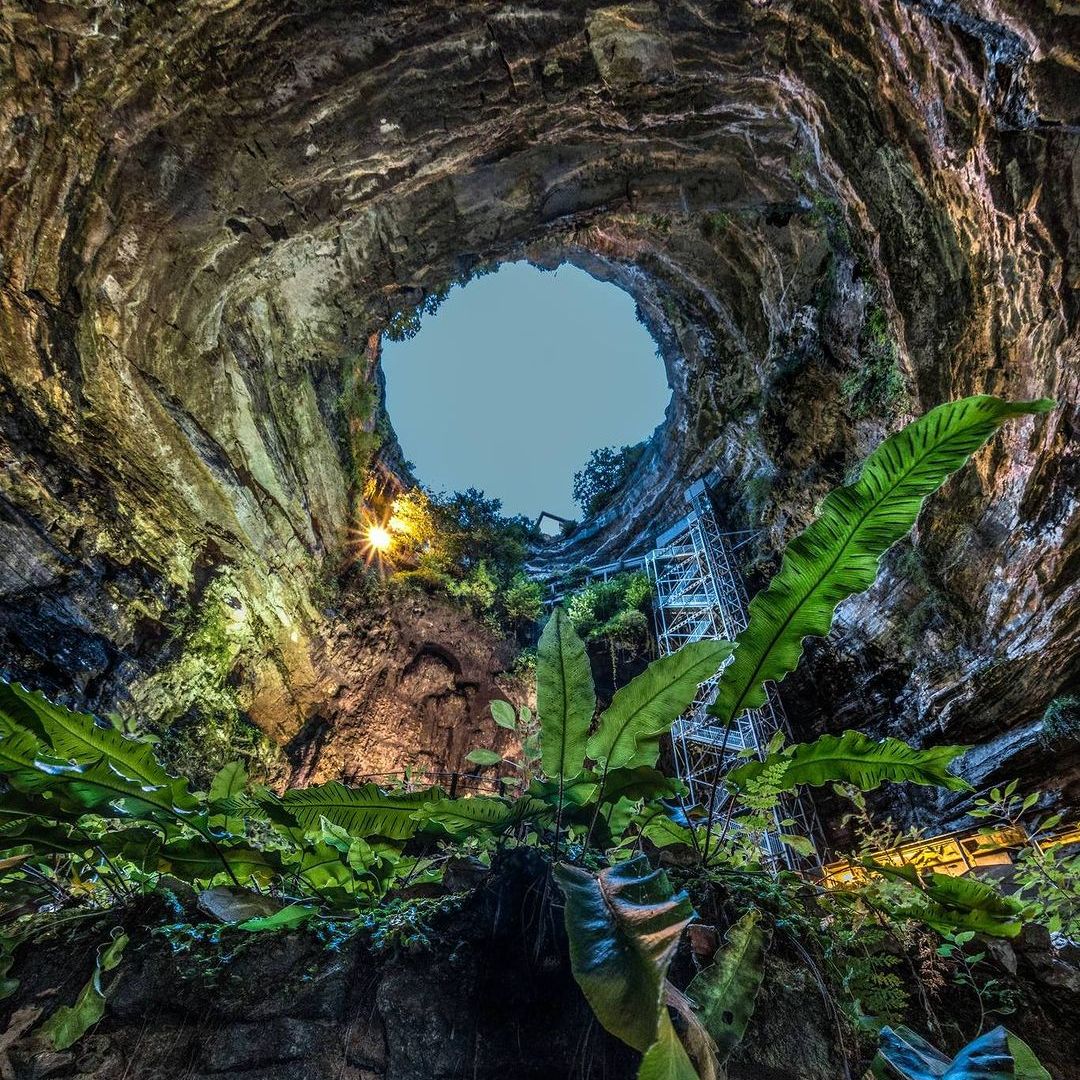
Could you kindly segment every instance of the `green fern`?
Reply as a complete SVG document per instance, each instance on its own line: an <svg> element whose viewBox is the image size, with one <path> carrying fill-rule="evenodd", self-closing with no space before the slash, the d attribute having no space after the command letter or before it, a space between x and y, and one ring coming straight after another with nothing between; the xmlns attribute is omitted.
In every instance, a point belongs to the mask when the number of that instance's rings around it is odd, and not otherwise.
<svg viewBox="0 0 1080 1080"><path fill-rule="evenodd" d="M711 712L727 724L747 709L761 706L766 698L765 682L782 680L799 662L805 637L828 634L835 609L843 599L868 587L875 578L880 557L912 527L925 500L1010 418L1049 410L1054 403L1048 400L1012 403L988 396L977 396L939 406L888 439L868 458L856 483L831 492L824 501L819 518L787 546L780 571L750 604L748 626L736 639L733 662L725 668Z"/></svg>

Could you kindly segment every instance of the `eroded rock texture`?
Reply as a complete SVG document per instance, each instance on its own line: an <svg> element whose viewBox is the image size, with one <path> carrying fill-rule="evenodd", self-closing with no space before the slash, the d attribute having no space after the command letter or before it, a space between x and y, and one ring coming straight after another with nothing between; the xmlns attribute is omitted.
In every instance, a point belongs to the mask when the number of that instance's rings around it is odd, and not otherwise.
<svg viewBox="0 0 1080 1080"><path fill-rule="evenodd" d="M525 255L547 265L567 258L632 290L661 344L675 391L666 426L623 505L583 532L588 550L606 559L676 514L686 482L718 466L732 523L764 522L772 545L809 518L816 500L909 413L973 391L1059 399L1058 412L1012 425L924 514L913 546L869 597L845 606L842 625L787 694L799 725L892 727L920 739L1004 739L972 768L981 778L1023 767L1067 781L1078 747L1039 750L1034 735L1044 705L1078 678L1077 397L1080 11L1064 0L739 0L728 3L327 2L15 3L0 12L0 377L1 381L0 622L9 673L105 709L133 690L137 708L159 710L192 680L178 676L192 628L227 612L217 657L257 722L287 740L318 712L324 674L315 667L326 637L322 583L348 555L348 530L373 420L358 411L356 384L370 378L386 319L478 265Z"/></svg>
<svg viewBox="0 0 1080 1080"><path fill-rule="evenodd" d="M112 1080L123 1075L138 1080L308 1080L312 1077L368 1080L499 1080L509 1075L527 1080L623 1080L637 1075L639 1056L599 1026L571 973L566 937L545 864L519 850L479 879L471 893L443 900L442 911L409 904L375 933L344 941L306 931L248 936L208 924L174 924L149 936L143 922L161 922L159 911L110 912L109 920L122 918L133 939L110 983L107 1016L72 1048L57 1053L28 1023L77 996L105 928L91 924L37 945L13 970L22 981L15 999L0 1006L5 1028L4 1061L12 1080ZM802 953L779 934L766 959L764 981L745 1037L726 1066L729 1080L830 1080L859 1075L871 1051L844 1017L828 1007ZM1057 1079L1077 1080L1078 1036L1070 1022L1080 999L1080 977L1074 964L1052 954L1046 938L1024 935L992 960L995 974L1017 994L1018 1009L1012 1018ZM972 996L941 986L930 990L936 1021L952 1046L976 1023ZM694 973L688 947L677 955L671 977L681 987ZM168 917L196 918L190 909Z"/></svg>

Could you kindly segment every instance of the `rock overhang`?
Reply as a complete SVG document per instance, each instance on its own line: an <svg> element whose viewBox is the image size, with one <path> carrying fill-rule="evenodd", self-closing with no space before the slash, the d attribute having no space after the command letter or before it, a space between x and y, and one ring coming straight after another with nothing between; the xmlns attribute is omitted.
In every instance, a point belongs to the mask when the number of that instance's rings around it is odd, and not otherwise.
<svg viewBox="0 0 1080 1080"><path fill-rule="evenodd" d="M319 632L309 582L341 554L355 495L340 372L361 358L369 371L378 334L392 315L478 265L524 256L544 264L565 258L632 291L665 356L674 396L664 431L623 505L589 542L611 556L678 505L684 483L719 465L731 478L727 511L734 524L765 523L777 544L903 412L855 417L840 388L861 363L860 336L871 310L884 312L914 409L973 390L1075 399L1077 198L1070 178L1076 151L1075 18L1033 2L907 3L565 4L310 4L289 13L255 0L226 6L196 1L175 7L18 5L9 12L2 241L6 473L3 514L16 551L42 547L52 577L31 602L17 568L5 575L5 632L13 671L110 701L126 677L158 663L142 620L111 623L101 596L139 593L150 622L165 625L168 607L197 600L199 582L227 563L254 595L280 582L261 640L282 648L283 620ZM1036 535L1075 535L1067 419L1011 434L949 493L971 513L976 538L1000 523L1018 576L1035 574L1050 550ZM1034 618L1027 587L1006 587L983 567L945 572L942 580L995 610L980 656L1005 643L1021 659L1049 643L1056 686L1075 678L1075 589L1061 579L1066 558L1043 588L1049 607ZM921 527L920 545L951 567L979 546L939 513ZM923 717L935 708L919 680L905 692ZM49 654L59 626L72 648ZM887 626L904 619L884 598Z"/></svg>

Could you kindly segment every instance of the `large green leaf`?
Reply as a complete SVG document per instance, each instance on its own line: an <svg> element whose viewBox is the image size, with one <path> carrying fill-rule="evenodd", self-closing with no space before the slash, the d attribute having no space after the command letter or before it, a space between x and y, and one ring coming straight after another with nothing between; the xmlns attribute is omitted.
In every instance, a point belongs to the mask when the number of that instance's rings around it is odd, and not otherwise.
<svg viewBox="0 0 1080 1080"><path fill-rule="evenodd" d="M424 826L431 824L438 825L452 836L461 837L479 832L499 832L525 819L550 814L548 805L540 800L527 795L513 801L495 797L471 796L455 799L444 798L427 802L417 812L417 819Z"/></svg>
<svg viewBox="0 0 1080 1080"><path fill-rule="evenodd" d="M551 778L572 779L583 767L587 735L597 705L590 663L584 645L563 610L557 606L542 632L537 651L537 704L541 733L541 762L544 773Z"/></svg>
<svg viewBox="0 0 1080 1080"><path fill-rule="evenodd" d="M604 779L603 799L614 801L621 797L632 799L674 799L686 794L687 788L684 783L676 778L667 776L658 770L648 766L639 766L632 768L623 768L610 770Z"/></svg>
<svg viewBox="0 0 1080 1080"><path fill-rule="evenodd" d="M266 884L281 872L281 863L276 853L260 851L245 845L215 845L200 838L189 838L166 843L157 853L157 869L186 881L210 881L218 876L230 874L245 885L252 877L261 884Z"/></svg>
<svg viewBox="0 0 1080 1080"><path fill-rule="evenodd" d="M1008 1042L1008 1032L1000 1026L981 1036L963 1048L952 1061L915 1033L904 1027L893 1029L887 1026L879 1033L879 1053L873 1067L878 1076L900 1080L1016 1080L1017 1075Z"/></svg>
<svg viewBox="0 0 1080 1080"><path fill-rule="evenodd" d="M918 749L891 737L876 741L856 730L848 730L840 736L826 735L811 743L790 745L761 761L753 760L735 768L727 775L727 782L737 790L781 762L787 765L780 777L781 790L791 790L801 785L819 786L836 782L850 783L866 791L876 788L886 781L907 782L959 791L972 790L966 781L948 771L949 765L969 748L962 746L946 746Z"/></svg>
<svg viewBox="0 0 1080 1080"><path fill-rule="evenodd" d="M29 847L34 855L75 854L86 852L92 845L84 838L73 834L70 827L30 816L19 821L7 820L0 831L0 851L6 852L16 848Z"/></svg>
<svg viewBox="0 0 1080 1080"><path fill-rule="evenodd" d="M701 683L713 676L734 647L731 642L706 640L683 645L679 650L650 664L646 670L616 692L608 709L602 714L596 731L587 741L588 756L612 770L627 767L654 766L659 754L659 738L669 731L674 721L692 702Z"/></svg>
<svg viewBox="0 0 1080 1080"><path fill-rule="evenodd" d="M964 929L999 937L1015 937L1021 932L1026 905L1015 897L1005 895L989 884L967 876L959 877L932 872L921 873L911 865L895 867L865 859L865 866L881 875L904 881L919 891L919 895L913 902L895 908L896 914L920 920L940 932Z"/></svg>
<svg viewBox="0 0 1080 1080"><path fill-rule="evenodd" d="M65 763L48 755L43 745L28 731L9 722L0 708L0 772L19 793L41 793L55 786L52 770L64 767Z"/></svg>
<svg viewBox="0 0 1080 1080"><path fill-rule="evenodd" d="M100 726L92 715L73 711L51 702L41 692L31 692L21 686L0 683L0 708L48 744L56 758L82 764L105 760L121 775L151 787L167 786L172 779L155 759L150 745L126 737L114 728Z"/></svg>
<svg viewBox="0 0 1080 1080"><path fill-rule="evenodd" d="M91 715L72 712L18 686L0 682L0 770L19 791L38 792L53 789L59 792L69 807L109 814L163 814L168 817L191 814L198 809L198 804L188 791L186 781L169 776L155 760L150 746L127 738L115 730L99 727Z"/></svg>
<svg viewBox="0 0 1080 1080"><path fill-rule="evenodd" d="M62 1006L46 1021L41 1030L56 1051L65 1050L71 1046L104 1015L106 999L102 984L102 974L117 967L129 938L122 931L107 944L98 949L94 971L82 990L73 1006Z"/></svg>
<svg viewBox="0 0 1080 1080"><path fill-rule="evenodd" d="M210 818L209 822L212 827L236 835L242 835L244 831L244 817L235 812L239 800L247 788L248 776L242 761L237 760L226 764L215 775L210 786L209 797L212 810L217 811Z"/></svg>
<svg viewBox="0 0 1080 1080"><path fill-rule="evenodd" d="M1033 1050L1021 1039L1007 1030L1007 1045L1014 1062L1014 1072L1016 1080L1052 1080L1051 1074L1039 1061Z"/></svg>
<svg viewBox="0 0 1080 1080"><path fill-rule="evenodd" d="M656 1040L645 1054L641 1063L637 1080L701 1080L673 1026L665 1007L661 1012Z"/></svg>
<svg viewBox="0 0 1080 1080"><path fill-rule="evenodd" d="M349 788L335 780L322 785L287 791L283 798L283 805L306 830L318 829L322 818L358 837L380 836L392 840L406 840L414 835L418 826L415 813L427 802L442 797L442 789L435 788L404 794L389 795L372 782L357 788Z"/></svg>
<svg viewBox="0 0 1080 1080"><path fill-rule="evenodd" d="M744 914L729 930L724 943L709 966L695 975L686 992L697 1010L704 1026L716 1044L718 1058L722 1063L741 1040L753 1011L764 973L764 959L771 935L760 926L760 913L755 909Z"/></svg>
<svg viewBox="0 0 1080 1080"><path fill-rule="evenodd" d="M334 846L323 842L310 842L295 857L287 856L285 862L285 872L300 879L323 900L336 903L345 903L356 890L358 871L347 864L347 856Z"/></svg>
<svg viewBox="0 0 1080 1080"><path fill-rule="evenodd" d="M102 816L136 817L140 816L170 819L189 816L199 806L188 793L185 780L173 779L165 786L153 786L124 776L116 771L106 759L85 764L68 765L48 768L54 788L68 808L94 812Z"/></svg>
<svg viewBox="0 0 1080 1080"><path fill-rule="evenodd" d="M719 830L714 830L710 837L708 854L701 850L705 841L706 829L693 827L674 820L664 812L647 812L638 818L642 835L659 848L682 846L699 851L706 864L720 851L719 840Z"/></svg>
<svg viewBox="0 0 1080 1080"><path fill-rule="evenodd" d="M317 914L316 909L308 905L294 904L282 908L270 915L253 917L236 924L237 929L249 932L273 932L296 929L308 922Z"/></svg>
<svg viewBox="0 0 1080 1080"><path fill-rule="evenodd" d="M843 599L868 587L874 579L880 557L913 526L925 498L933 492L1010 417L1050 410L1052 401L1010 403L990 396L977 396L939 406L883 442L867 460L856 483L833 491L824 500L820 516L787 546L780 571L750 605L748 626L737 638L733 662L724 670L711 712L727 723L747 709L761 706L766 698L765 682L782 680L798 663L806 636L828 634L835 608Z"/></svg>
<svg viewBox="0 0 1080 1080"><path fill-rule="evenodd" d="M535 798L540 799L553 808L557 808L561 803L564 809L590 806L595 804L600 778L594 771L586 769L575 777L560 784L558 780L534 778L526 793Z"/></svg>
<svg viewBox="0 0 1080 1080"><path fill-rule="evenodd" d="M675 894L664 871L652 870L643 855L601 871L597 877L580 868L563 864L555 867L555 876L566 897L565 917L573 973L601 1024L614 1035L644 1054L659 1038L664 978L680 937L694 913L686 893Z"/></svg>

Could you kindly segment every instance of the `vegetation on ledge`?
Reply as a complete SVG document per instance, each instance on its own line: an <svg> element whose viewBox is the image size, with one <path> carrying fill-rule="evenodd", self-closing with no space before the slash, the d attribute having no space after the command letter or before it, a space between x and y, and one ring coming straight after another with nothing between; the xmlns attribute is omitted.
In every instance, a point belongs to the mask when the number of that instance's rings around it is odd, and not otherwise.
<svg viewBox="0 0 1080 1080"><path fill-rule="evenodd" d="M750 623L734 642L703 640L655 661L596 714L596 693L585 647L566 614L557 609L541 636L537 661L537 718L494 704L495 723L527 729L512 796L458 797L439 788L322 785L278 793L250 784L240 761L225 765L204 792L169 774L155 760L153 747L14 685L0 684L0 768L8 788L0 797L0 894L6 926L5 967L60 920L129 907L136 899L194 885L207 909L245 935L319 926L339 938L394 926L396 901L421 885L450 884L464 860L482 868L504 849L529 848L546 855L560 890L573 974L602 1026L642 1055L639 1080L715 1077L745 1037L776 941L797 951L829 1002L846 1063L869 1060L868 1031L876 1040L875 1076L897 1078L1009 1076L1043 1080L1049 1075L1019 1037L992 1023L1018 1004L1005 980L985 974L987 949L1036 920L1069 935L1080 934L1076 866L1033 846L1014 896L975 876L957 878L892 863L880 853L881 836L866 818L854 861L864 872L844 888L832 888L810 869L797 873L766 853L781 845L793 866L813 855L815 837L799 834L788 800L803 787L834 786L865 816L863 794L887 782L922 784L964 794L970 786L950 769L965 747L914 748L892 738L876 743L855 730L796 746L775 738L765 754L723 775L719 759L707 798L691 805L684 784L658 771L661 741L707 679L720 672L714 714L725 731L798 663L805 636L827 634L837 604L872 583L880 556L910 529L924 500L1008 419L1048 407L979 397L940 407L885 442L869 459L857 481L826 498L819 519L789 545L781 570L750 606ZM38 1033L55 1048L70 1046L101 1018L108 1002L104 974L122 963L123 937L103 939L94 973L75 1001L52 1010ZM975 1010L953 1058L895 1022L920 1015L925 1027L942 1028L926 1001L908 1000L904 967L920 981L950 982ZM972 804L973 812L1017 827L1036 804L1008 789ZM672 962L686 930L696 926L696 971L676 987ZM1045 835L1060 822L1043 819L1034 828ZM990 1060L998 1072L974 1071Z"/></svg>

